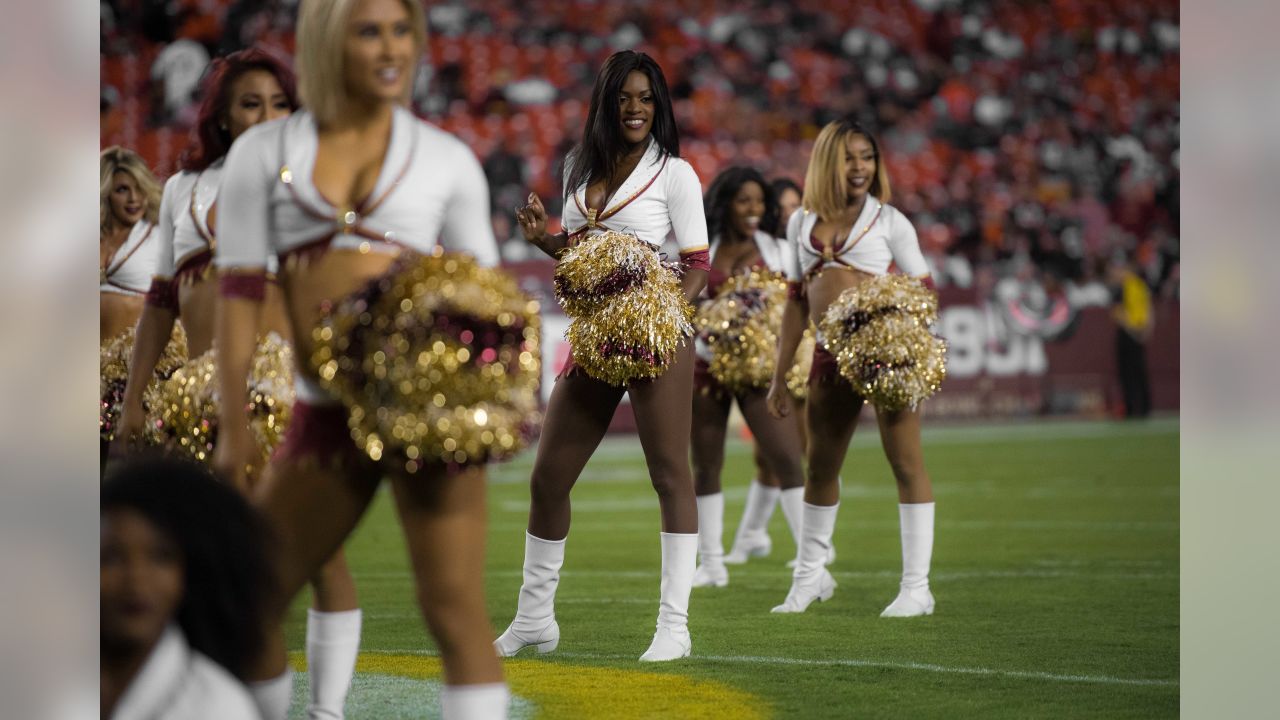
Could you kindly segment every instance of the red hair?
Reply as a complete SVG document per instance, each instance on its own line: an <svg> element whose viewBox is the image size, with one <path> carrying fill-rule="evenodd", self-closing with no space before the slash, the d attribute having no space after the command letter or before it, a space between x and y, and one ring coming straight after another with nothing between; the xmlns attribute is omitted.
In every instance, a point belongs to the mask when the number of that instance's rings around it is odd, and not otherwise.
<svg viewBox="0 0 1280 720"><path fill-rule="evenodd" d="M178 163L182 171L200 172L224 156L230 148L232 138L228 130L223 127L230 103L230 89L235 80L245 73L254 70L262 70L273 74L286 96L292 111L299 107L294 73L284 62L271 53L256 47L238 51L212 62L204 84L203 98L191 141Z"/></svg>

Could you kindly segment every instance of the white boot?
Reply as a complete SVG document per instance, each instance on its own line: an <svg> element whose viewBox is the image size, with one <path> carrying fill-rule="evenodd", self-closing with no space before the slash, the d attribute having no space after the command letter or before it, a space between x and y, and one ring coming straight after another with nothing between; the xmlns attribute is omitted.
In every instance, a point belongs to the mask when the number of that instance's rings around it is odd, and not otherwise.
<svg viewBox="0 0 1280 720"><path fill-rule="evenodd" d="M731 551L724 557L724 564L743 564L751 557L766 557L771 551L771 540L768 534L767 527L775 506L779 498L779 489L761 484L757 479L753 479L749 487L745 507L735 537Z"/></svg>
<svg viewBox="0 0 1280 720"><path fill-rule="evenodd" d="M729 581L727 569L724 564L724 552L721 539L723 526L724 496L722 492L696 497L699 524L698 543L699 563L693 578L693 587L725 587Z"/></svg>
<svg viewBox="0 0 1280 720"><path fill-rule="evenodd" d="M293 696L293 671L287 669L282 675L268 680L248 683L248 688L252 698L263 720L287 720Z"/></svg>
<svg viewBox="0 0 1280 720"><path fill-rule="evenodd" d="M466 685L445 685L441 695L442 716L444 720L506 720L510 696L507 686L501 683Z"/></svg>
<svg viewBox="0 0 1280 720"><path fill-rule="evenodd" d="M554 599L564 558L565 539L554 541L538 538L526 532L526 543L522 586L519 593L517 614L508 628L494 643L500 657L511 657L526 646L535 646L539 653L551 652L557 647L560 633L554 614Z"/></svg>
<svg viewBox="0 0 1280 720"><path fill-rule="evenodd" d="M803 487L782 491L780 501L785 516L792 531L797 551L797 559L799 554L801 531L803 520ZM836 553L833 542L830 546L824 565L830 565L835 561ZM795 569L798 560L794 558L786 562L786 568Z"/></svg>
<svg viewBox="0 0 1280 720"><path fill-rule="evenodd" d="M669 533L663 532L661 536L662 564L660 587L660 606L655 634L650 646L640 658L641 661L669 661L689 656L691 649L691 638L687 627L689 598L691 591L697 551L698 535Z"/></svg>
<svg viewBox="0 0 1280 720"><path fill-rule="evenodd" d="M839 505L821 506L804 503L802 533L799 558L793 576L793 582L784 603L773 608L773 613L803 613L814 600L825 601L831 598L837 584L825 566L825 560L829 553L831 537Z"/></svg>
<svg viewBox="0 0 1280 720"><path fill-rule="evenodd" d="M310 701L307 710L308 720L342 720L358 654L361 635L362 613L360 609L338 612L324 612L308 609L306 640L306 652L308 665Z"/></svg>
<svg viewBox="0 0 1280 720"><path fill-rule="evenodd" d="M903 561L903 572L898 597L881 613L881 617L912 617L933 614L935 604L928 582L933 542L935 502L899 505Z"/></svg>

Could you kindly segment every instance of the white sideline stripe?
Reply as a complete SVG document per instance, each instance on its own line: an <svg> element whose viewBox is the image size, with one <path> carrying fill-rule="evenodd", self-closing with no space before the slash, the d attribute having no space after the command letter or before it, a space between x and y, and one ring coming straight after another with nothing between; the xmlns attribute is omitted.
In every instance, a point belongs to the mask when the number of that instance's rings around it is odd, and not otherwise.
<svg viewBox="0 0 1280 720"><path fill-rule="evenodd" d="M1176 579L1181 576L1176 572L1081 572L1066 570L981 570L976 571L936 572L930 575L931 581L943 581L985 579L1101 579L1121 580ZM660 574L658 568L651 570L636 570L562 571L561 578L628 578L657 579ZM835 578L864 579L898 578L901 572L897 570L876 571L831 571ZM750 570L733 570L742 577L757 580L773 577L790 578L790 573L780 560L777 564L777 572ZM380 572L355 572L356 580L398 579L411 577L410 571L384 571ZM522 570L490 570L485 572L486 577L523 577ZM571 601L584 603L597 601L588 597Z"/></svg>
<svg viewBox="0 0 1280 720"><path fill-rule="evenodd" d="M930 426L926 416L921 438L925 445L976 444L1028 441L1038 442L1048 439L1081 439L1143 437L1180 433L1179 418L1163 418L1138 422L1102 421L1043 421L1026 423L964 426ZM643 458L638 440L632 436L606 438L593 454L593 458ZM880 442L875 424L871 423L859 427L852 440L851 447L878 447ZM748 447L745 441L731 437L727 444Z"/></svg>
<svg viewBox="0 0 1280 720"><path fill-rule="evenodd" d="M846 658L819 659L755 656L705 656L696 654L689 657L690 662L701 661L744 664L875 668L910 670L947 674L974 675L1016 679L1041 680L1045 681L1140 686L1179 687L1179 680L1159 679L1127 678L1105 675L1066 674L1034 671L1004 670L990 668L945 666L930 663L883 661ZM576 659L634 661L636 656L620 654L581 653L558 651L552 657ZM361 654L378 655L413 655L438 657L438 653L429 650L408 649L404 650L370 651Z"/></svg>

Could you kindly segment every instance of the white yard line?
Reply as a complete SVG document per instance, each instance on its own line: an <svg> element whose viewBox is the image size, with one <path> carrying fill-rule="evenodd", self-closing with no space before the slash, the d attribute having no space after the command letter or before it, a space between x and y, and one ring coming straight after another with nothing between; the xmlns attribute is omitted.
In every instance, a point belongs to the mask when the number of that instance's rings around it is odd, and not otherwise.
<svg viewBox="0 0 1280 720"><path fill-rule="evenodd" d="M851 658L814 659L759 656L708 656L694 654L688 662L717 662L731 664L813 666L894 669L918 671L945 674L985 676L999 678L1036 680L1052 682L1082 683L1137 686L1179 687L1179 681L1171 679L1126 678L1108 675L1071 674L1024 670L1007 670L977 667L949 666L930 663L874 660ZM587 653L557 651L552 656L556 658L621 661L635 661L634 655ZM434 651L414 650L373 651L368 654L439 656Z"/></svg>

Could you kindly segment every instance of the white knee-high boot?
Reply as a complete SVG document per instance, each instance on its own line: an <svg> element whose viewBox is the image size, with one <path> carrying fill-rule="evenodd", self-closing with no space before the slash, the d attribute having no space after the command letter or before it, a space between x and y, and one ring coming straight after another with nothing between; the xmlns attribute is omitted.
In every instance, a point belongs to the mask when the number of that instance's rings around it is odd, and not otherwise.
<svg viewBox="0 0 1280 720"><path fill-rule="evenodd" d="M310 703L306 711L309 720L340 720L344 717L345 703L353 677L361 636L362 614L360 609L337 612L324 612L308 609L306 651L308 666Z"/></svg>
<svg viewBox="0 0 1280 720"><path fill-rule="evenodd" d="M541 653L551 652L557 647L560 633L554 614L554 600L564 556L566 539L555 541L540 539L526 532L526 542L522 585L519 593L517 614L508 628L494 643L500 657L510 657L525 647L532 645Z"/></svg>
<svg viewBox="0 0 1280 720"><path fill-rule="evenodd" d="M910 617L933 614L935 604L928 581L933 543L935 510L935 502L899 504L903 562L903 572L898 597L882 612L881 617Z"/></svg>
<svg viewBox="0 0 1280 720"><path fill-rule="evenodd" d="M724 503L723 492L696 497L699 527L698 538L698 548L699 562L693 578L693 587L722 587L728 584L728 572L724 562L724 552L722 542Z"/></svg>
<svg viewBox="0 0 1280 720"><path fill-rule="evenodd" d="M444 720L503 720L507 717L510 695L505 682L473 685L445 685L441 696L442 716Z"/></svg>
<svg viewBox="0 0 1280 720"><path fill-rule="evenodd" d="M771 552L771 540L768 534L767 526L779 497L779 489L761 484L757 479L753 479L749 487L742 517L739 524L731 550L724 558L725 564L741 564L747 562L749 557L766 557Z"/></svg>
<svg viewBox="0 0 1280 720"><path fill-rule="evenodd" d="M687 627L689 598L691 591L697 551L698 535L662 532L661 536L662 564L660 587L660 604L655 635L648 650L640 657L640 661L665 661L687 657L691 650L691 638Z"/></svg>
<svg viewBox="0 0 1280 720"><path fill-rule="evenodd" d="M781 491L780 503L793 535L797 552L796 557L787 562L787 567L794 569L798 560L801 541L804 510L804 487L799 487ZM824 564L829 565L835 561L836 553L833 542L830 546Z"/></svg>
<svg viewBox="0 0 1280 720"><path fill-rule="evenodd" d="M249 683L248 688L252 698L263 720L287 720L293 695L293 670L286 669L284 673L272 679Z"/></svg>
<svg viewBox="0 0 1280 720"><path fill-rule="evenodd" d="M825 568L825 562L829 553L834 525L839 505L821 506L804 503L802 533L799 557L793 575L792 585L784 603L773 608L773 613L803 613L814 600L825 601L831 597L836 586L835 580Z"/></svg>

